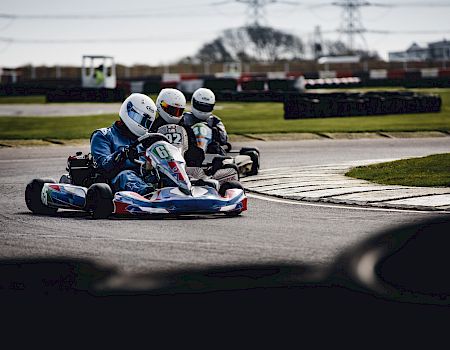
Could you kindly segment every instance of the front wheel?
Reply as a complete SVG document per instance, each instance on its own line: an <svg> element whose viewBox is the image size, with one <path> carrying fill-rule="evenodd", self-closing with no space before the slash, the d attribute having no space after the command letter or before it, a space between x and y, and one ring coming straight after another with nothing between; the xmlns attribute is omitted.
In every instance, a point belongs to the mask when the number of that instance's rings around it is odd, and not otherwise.
<svg viewBox="0 0 450 350"><path fill-rule="evenodd" d="M46 215L51 215L56 213L58 209L56 208L52 208L48 207L42 203L41 195L43 187L45 183L56 183L54 179L49 178L45 179L35 179L28 183L26 187L25 194L25 201L27 206L29 210L35 214Z"/></svg>
<svg viewBox="0 0 450 350"><path fill-rule="evenodd" d="M114 209L113 200L113 196L112 191L109 185L105 183L97 183L90 186L87 192L86 199L86 205L85 209L91 213L93 219L105 219L109 217L112 213Z"/></svg>

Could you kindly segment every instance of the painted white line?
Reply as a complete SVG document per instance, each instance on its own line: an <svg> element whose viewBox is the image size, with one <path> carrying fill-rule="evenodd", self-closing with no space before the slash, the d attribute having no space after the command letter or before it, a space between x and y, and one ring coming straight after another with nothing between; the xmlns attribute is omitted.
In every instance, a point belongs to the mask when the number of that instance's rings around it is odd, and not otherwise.
<svg viewBox="0 0 450 350"><path fill-rule="evenodd" d="M286 204L290 204L306 206L322 207L326 208L345 209L349 210L372 211L378 211L391 212L423 214L432 214L436 215L439 214L450 215L449 212L436 211L414 210L406 209L384 208L375 208L356 206L352 206L332 205L320 203L312 203L303 201L299 201L287 199L277 198L250 193L246 194L249 197L267 201Z"/></svg>

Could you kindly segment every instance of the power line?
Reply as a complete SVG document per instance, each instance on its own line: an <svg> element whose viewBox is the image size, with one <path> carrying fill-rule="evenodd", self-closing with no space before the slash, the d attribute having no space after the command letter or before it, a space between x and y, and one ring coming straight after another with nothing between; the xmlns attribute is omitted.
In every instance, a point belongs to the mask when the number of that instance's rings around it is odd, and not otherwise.
<svg viewBox="0 0 450 350"><path fill-rule="evenodd" d="M368 30L364 27L360 10L361 8L372 7L382 7L386 8L401 7L450 7L449 3L436 2L428 3L413 2L398 4L374 2L363 0L338 0L333 2L311 5L313 7L332 6L341 7L341 22L337 32L346 35L347 39L347 46L350 51L354 51L356 37L360 37L363 42L366 43L364 33L378 33L383 34L398 33L408 33L408 31L386 31ZM448 31L428 31L432 34L447 32ZM425 31L410 31L409 34L417 34Z"/></svg>
<svg viewBox="0 0 450 350"><path fill-rule="evenodd" d="M276 0L228 0L212 3L212 5L221 5L233 3L241 3L247 5L247 11L249 19L248 24L252 26L258 26L262 23L266 23L266 16L265 9L268 5L278 3L282 4L295 5L300 5L300 3L294 1Z"/></svg>
<svg viewBox="0 0 450 350"><path fill-rule="evenodd" d="M128 10L107 12L106 10L98 13L69 13L51 14L47 13L43 14L24 14L4 13L0 13L0 19L25 20L86 20L109 19L145 18L162 16L163 15L167 15L171 17L182 17L186 16L186 13L175 12L171 10L164 11L145 8L147 9L138 9L131 12ZM195 15L196 16L204 16L204 13L198 12L189 13L189 16ZM184 9L192 9L192 6L183 7L177 6L177 10ZM199 4L195 7L210 7L210 4Z"/></svg>
<svg viewBox="0 0 450 350"><path fill-rule="evenodd" d="M80 43L78 44L108 43L123 43L149 42L165 42L169 39L166 37L144 37L122 38L116 38L118 37L110 38L85 38L63 39L58 38L54 39L28 38L22 38L0 37L0 42L12 44L73 44ZM196 33L184 33L183 37L177 36L171 39L170 38L171 42L181 41L185 41L190 39L194 40L198 39L193 35Z"/></svg>

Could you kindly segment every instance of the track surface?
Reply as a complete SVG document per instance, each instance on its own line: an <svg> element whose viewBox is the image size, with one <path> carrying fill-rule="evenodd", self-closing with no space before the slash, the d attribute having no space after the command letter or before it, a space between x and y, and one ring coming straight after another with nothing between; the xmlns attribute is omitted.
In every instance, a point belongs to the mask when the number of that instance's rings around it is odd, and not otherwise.
<svg viewBox="0 0 450 350"><path fill-rule="evenodd" d="M93 221L82 213L66 211L54 217L33 216L29 213L24 202L24 190L27 182L36 177L53 177L57 180L64 171L67 156L79 150L86 152L88 147L72 147L51 146L38 148L0 148L0 202L2 209L0 215L0 258L27 257L36 256L43 257L64 256L90 259L116 267L122 271L134 272L185 267L203 267L224 264L272 262L326 264L344 249L380 231L431 217L436 214L425 213L375 210L364 210L353 208L306 205L253 198L249 199L249 211L236 218L208 217L156 220L114 219ZM254 142L246 144L259 146L262 156L262 168L270 168L293 165L307 165L337 163L342 161L417 156L447 152L450 148L450 137L420 139L387 139Z"/></svg>

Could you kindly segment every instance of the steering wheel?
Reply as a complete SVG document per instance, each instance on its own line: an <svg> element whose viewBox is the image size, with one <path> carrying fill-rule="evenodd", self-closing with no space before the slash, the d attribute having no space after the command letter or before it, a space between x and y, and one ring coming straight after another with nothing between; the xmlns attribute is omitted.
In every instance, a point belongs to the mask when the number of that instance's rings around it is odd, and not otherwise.
<svg viewBox="0 0 450 350"><path fill-rule="evenodd" d="M137 148L138 145L141 144L146 148L150 147L153 143L160 141L165 141L169 143L170 143L167 137L164 135L160 133L146 133L131 144L130 147L136 150ZM139 164L143 163L139 159L134 159L134 163ZM145 152L138 152L136 151L136 154L137 158L143 154Z"/></svg>
<svg viewBox="0 0 450 350"><path fill-rule="evenodd" d="M160 141L165 141L169 143L171 143L170 142L166 136L160 133L147 133L142 136L138 138L135 142L133 142L130 146L135 148L140 144L142 144L146 149L154 143Z"/></svg>

